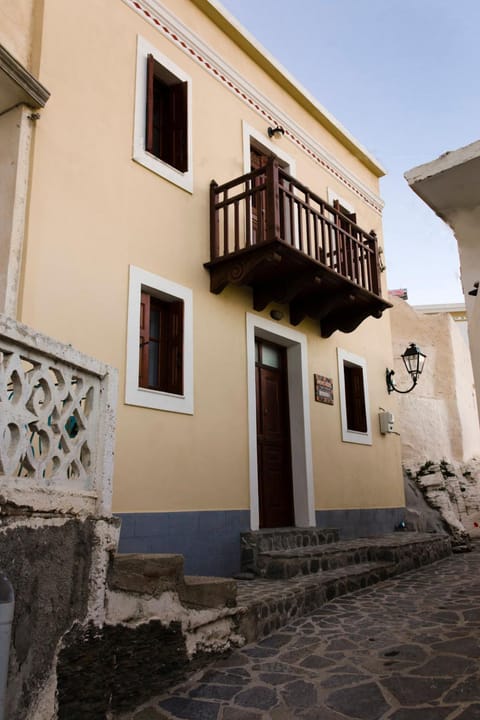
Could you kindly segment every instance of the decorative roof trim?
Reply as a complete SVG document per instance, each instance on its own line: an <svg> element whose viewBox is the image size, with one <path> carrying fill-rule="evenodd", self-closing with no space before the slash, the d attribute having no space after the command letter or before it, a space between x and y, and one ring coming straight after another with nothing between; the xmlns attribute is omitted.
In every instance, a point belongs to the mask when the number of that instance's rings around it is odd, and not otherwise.
<svg viewBox="0 0 480 720"><path fill-rule="evenodd" d="M193 60L202 66L210 75L214 77L261 116L269 124L275 123L282 126L287 137L317 163L374 209L377 213L381 214L384 204L381 198L371 190L340 163L308 133L238 73L157 0L122 0ZM372 162L368 163L358 155L359 148L351 140L349 150L373 172ZM298 102L302 90L290 80L291 88L296 87L296 93L287 90ZM375 176L380 176L385 173L377 164ZM321 122L317 105L316 119ZM339 139L338 134L327 128ZM198 5L200 0L191 0ZM261 53L257 48L257 56ZM326 122L321 123L327 127Z"/></svg>

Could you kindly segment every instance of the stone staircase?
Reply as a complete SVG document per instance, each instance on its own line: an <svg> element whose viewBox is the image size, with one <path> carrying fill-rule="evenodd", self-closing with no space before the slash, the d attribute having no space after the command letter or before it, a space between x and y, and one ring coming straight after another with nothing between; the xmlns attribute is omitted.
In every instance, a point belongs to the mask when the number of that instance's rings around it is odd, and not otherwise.
<svg viewBox="0 0 480 720"><path fill-rule="evenodd" d="M105 672L114 684L116 706L125 711L159 694L191 672L195 671L236 646L264 638L299 617L316 612L330 600L443 558L452 553L448 535L400 532L384 537L340 541L336 529L290 528L246 533L242 535L242 566L252 579L235 581L227 578L188 577L184 575L183 556L170 554L118 554L111 557L105 599L105 621L101 627L91 626L73 628L72 655L64 658L63 677L74 684L81 684L89 701L94 698L106 718L105 707L110 701L104 691Z"/></svg>
<svg viewBox="0 0 480 720"><path fill-rule="evenodd" d="M346 574L360 575L364 567L368 574L374 569L385 570L387 576L431 562L438 558L436 552L432 552L432 543L442 555L448 545L447 536L440 534L422 534L406 532L400 532L381 537L365 538L358 538L351 540L339 540L338 531L334 529L306 528L283 528L243 533L241 537L241 572L250 572L259 577L270 579L290 579L307 575L322 574L343 569Z"/></svg>
<svg viewBox="0 0 480 720"><path fill-rule="evenodd" d="M340 596L366 587L399 574L434 562L449 555L452 551L450 536L439 533L398 532L380 537L339 540L336 529L302 528L285 528L244 533L241 537L241 564L243 573L251 573L255 580L238 582L238 605L247 609L240 621L241 633L250 641L264 637L297 617L313 612L328 601Z"/></svg>

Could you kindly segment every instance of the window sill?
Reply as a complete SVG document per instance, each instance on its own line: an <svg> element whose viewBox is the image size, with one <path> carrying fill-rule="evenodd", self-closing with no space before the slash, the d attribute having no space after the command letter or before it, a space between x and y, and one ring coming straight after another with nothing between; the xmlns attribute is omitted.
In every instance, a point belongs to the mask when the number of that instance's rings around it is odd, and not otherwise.
<svg viewBox="0 0 480 720"><path fill-rule="evenodd" d="M144 167L175 185L192 194L193 192L193 174L190 170L184 173L169 165L150 153L140 148L135 148L133 160Z"/></svg>
<svg viewBox="0 0 480 720"><path fill-rule="evenodd" d="M138 388L128 388L125 395L125 404L166 411L193 415L193 400L185 396L176 395L144 388L136 387Z"/></svg>
<svg viewBox="0 0 480 720"><path fill-rule="evenodd" d="M342 441L348 443L370 445L372 445L371 432L364 433L350 430L346 430L342 429Z"/></svg>

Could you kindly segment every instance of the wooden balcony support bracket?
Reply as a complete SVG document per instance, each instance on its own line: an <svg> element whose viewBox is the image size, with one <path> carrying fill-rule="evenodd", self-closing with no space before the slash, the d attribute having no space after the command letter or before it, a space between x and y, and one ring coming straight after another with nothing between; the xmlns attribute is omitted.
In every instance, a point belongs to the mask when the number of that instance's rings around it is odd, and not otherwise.
<svg viewBox="0 0 480 720"><path fill-rule="evenodd" d="M380 309L373 313L371 308L363 306L363 309L356 307L346 308L333 312L321 321L321 333L322 337L327 338L331 336L337 329L345 333L349 333L353 331L365 320L371 316L378 318L382 316L383 310Z"/></svg>
<svg viewBox="0 0 480 720"><path fill-rule="evenodd" d="M206 263L205 267L209 269L211 277L210 288L211 292L215 294L221 293L228 284L243 285L252 285L252 276L256 274L265 266L272 264L279 264L282 260L282 256L272 248L266 245L262 247L258 245L254 252L252 247L242 254L232 254L229 258L229 262L216 262Z"/></svg>
<svg viewBox="0 0 480 720"><path fill-rule="evenodd" d="M299 296L290 303L290 321L292 325L297 325L308 316L320 322L330 313L347 302L344 294L338 291L327 290L321 294Z"/></svg>
<svg viewBox="0 0 480 720"><path fill-rule="evenodd" d="M318 289L322 283L322 279L315 270L309 270L307 271L298 271L292 275L284 274L282 277L273 279L269 282L254 285L254 309L260 311L266 308L270 302L274 302L291 305L299 297L309 289L313 288Z"/></svg>

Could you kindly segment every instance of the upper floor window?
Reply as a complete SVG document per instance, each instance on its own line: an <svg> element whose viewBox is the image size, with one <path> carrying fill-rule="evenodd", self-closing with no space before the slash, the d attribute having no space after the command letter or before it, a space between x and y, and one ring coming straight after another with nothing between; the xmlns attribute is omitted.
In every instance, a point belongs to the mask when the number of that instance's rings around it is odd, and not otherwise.
<svg viewBox="0 0 480 720"><path fill-rule="evenodd" d="M368 389L365 359L338 348L338 363L340 404L342 427L342 441L364 444L371 444L371 434Z"/></svg>
<svg viewBox="0 0 480 720"><path fill-rule="evenodd" d="M137 51L136 97L134 141L134 159L149 169L173 183L191 192L193 188L192 158L191 79L176 65L146 41L139 37Z"/></svg>
<svg viewBox="0 0 480 720"><path fill-rule="evenodd" d="M164 162L183 172L188 171L188 139L187 135L188 101L188 82L183 82L156 61L150 53L147 57L147 91L146 114L146 150Z"/></svg>

